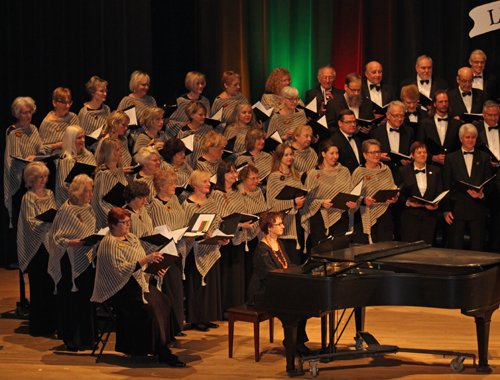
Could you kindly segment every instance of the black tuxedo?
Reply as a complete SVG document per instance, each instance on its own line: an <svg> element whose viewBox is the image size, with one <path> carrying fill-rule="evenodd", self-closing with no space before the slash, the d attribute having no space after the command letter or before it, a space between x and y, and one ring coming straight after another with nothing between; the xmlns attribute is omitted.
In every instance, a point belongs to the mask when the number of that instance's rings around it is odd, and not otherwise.
<svg viewBox="0 0 500 380"><path fill-rule="evenodd" d="M432 98L434 97L434 93L438 90L447 90L448 88L448 84L444 79L432 76L432 81L431 86L430 97ZM417 75L416 73L413 77L407 78L400 82L400 89L405 86L410 85L416 85L418 88L417 81Z"/></svg>
<svg viewBox="0 0 500 380"><path fill-rule="evenodd" d="M406 155L410 155L410 149L411 145L414 141L414 135L413 130L409 127L403 124L399 128L400 143L398 152ZM387 123L384 123L370 131L370 137L379 141L381 145L381 151L384 153L389 153L391 150L388 134L386 127ZM396 174L401 162L392 160L388 162L383 162L388 166L389 166L393 174Z"/></svg>
<svg viewBox="0 0 500 380"><path fill-rule="evenodd" d="M328 102L325 113L328 124L329 129L331 134L339 131L338 122L339 115L341 111L345 109L349 109L345 96L340 96ZM372 120L374 116L372 109L371 100L363 97L363 101L359 109L359 118L367 120Z"/></svg>
<svg viewBox="0 0 500 380"><path fill-rule="evenodd" d="M407 199L415 196L429 200L433 200L441 193L443 188L440 169L436 166L430 165L426 165L426 170L427 188L423 196L420 193L414 171L414 165L408 165L400 168L396 183L401 189L398 201L403 209L401 216L401 240L410 242L414 241L423 240L428 244L432 244L434 237L438 214L438 210L429 210L424 207L415 208L406 206Z"/></svg>
<svg viewBox="0 0 500 380"><path fill-rule="evenodd" d="M361 164L365 163L364 157L362 151L362 145L361 141L357 136L353 136L355 142L358 149L358 153L360 161L358 164L356 156L348 140L340 130L332 135L331 139L337 146L339 151L339 155L338 162L349 169L351 175L355 169Z"/></svg>
<svg viewBox="0 0 500 380"><path fill-rule="evenodd" d="M450 228L450 248L462 249L466 225L469 225L469 229L471 244L471 249L480 251L484 248L487 207L486 199L493 185L491 182L486 185L484 191L485 197L482 199L477 199L472 197L467 193L460 191L454 189L455 183L462 181L478 186L493 175L492 174L489 155L478 149L474 150L471 174L469 178L463 154L461 149L460 149L446 156L443 174L443 189L452 191L443 199L442 206L443 212L451 211L454 218Z"/></svg>
<svg viewBox="0 0 500 380"><path fill-rule="evenodd" d="M442 154L447 154L457 150L461 145L458 134L461 125L460 121L452 119L448 116L448 124L445 136L444 144L441 144L434 117L429 117L423 121L417 135L417 141L424 142L427 146L428 158L428 162L438 166L443 167L440 164L432 161L432 156Z"/></svg>
<svg viewBox="0 0 500 380"><path fill-rule="evenodd" d="M383 83L380 83L380 90L382 94L382 106L386 105L392 101L397 99L392 88L392 87ZM370 91L367 82L363 82L362 85L362 96L371 99L370 95ZM375 108L377 107L373 106L373 110L377 109Z"/></svg>
<svg viewBox="0 0 500 380"><path fill-rule="evenodd" d="M496 101L499 99L500 95L500 83L497 76L495 74L489 73L485 73L483 70L483 90L485 93L487 100L492 100Z"/></svg>
<svg viewBox="0 0 500 380"><path fill-rule="evenodd" d="M487 153L490 157L492 161L497 162L500 157L498 159L492 154L487 146L488 144L488 140L486 135L486 131L484 122L479 123L476 127L478 131L478 136L476 142L476 148L477 148ZM498 169L499 168L492 168L494 174L496 174Z"/></svg>
<svg viewBox="0 0 500 380"><path fill-rule="evenodd" d="M456 116L460 116L463 114L468 112L463 101L461 92L458 87L448 91L449 105L449 109L448 116L452 118ZM472 100L471 113L482 113L483 104L486 100L485 93L481 90L476 89L472 88Z"/></svg>
<svg viewBox="0 0 500 380"><path fill-rule="evenodd" d="M429 118L429 114L425 111L418 107L416 111L417 112L418 122L415 123L410 121L408 112L405 113L405 118L403 123L408 126L412 128L414 132L414 136L417 136L422 124L425 119Z"/></svg>
<svg viewBox="0 0 500 380"><path fill-rule="evenodd" d="M316 87L307 91L306 90L305 104L308 105L315 97L317 100L317 108L318 112L320 111L322 104L324 101L323 93L321 89L321 85L320 85ZM338 89L332 86L331 93L333 97L330 101L339 97L343 96L344 92L343 90Z"/></svg>

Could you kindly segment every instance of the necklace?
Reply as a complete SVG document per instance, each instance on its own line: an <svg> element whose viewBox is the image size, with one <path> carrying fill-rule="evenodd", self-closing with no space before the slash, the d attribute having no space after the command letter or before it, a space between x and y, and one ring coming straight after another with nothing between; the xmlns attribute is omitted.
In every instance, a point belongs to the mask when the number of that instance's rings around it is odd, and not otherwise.
<svg viewBox="0 0 500 380"><path fill-rule="evenodd" d="M288 264L279 244L278 242L278 248L281 255L281 259L276 253L276 252L271 245L271 244L266 236L265 238L266 244L270 247L273 253L277 259L280 263L282 267L286 269L288 266Z"/></svg>

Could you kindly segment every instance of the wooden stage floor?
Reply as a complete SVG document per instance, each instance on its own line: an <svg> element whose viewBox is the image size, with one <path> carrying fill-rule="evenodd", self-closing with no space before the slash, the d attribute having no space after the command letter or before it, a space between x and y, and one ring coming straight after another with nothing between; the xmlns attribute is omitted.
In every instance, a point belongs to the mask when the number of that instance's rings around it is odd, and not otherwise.
<svg viewBox="0 0 500 380"><path fill-rule="evenodd" d="M175 369L158 365L153 357L132 359L114 351L114 332L106 348L101 362L96 364L89 351L73 353L63 351L62 342L54 338L32 337L28 334L27 319L14 317L14 310L19 299L18 272L0 269L0 379L48 379L52 380L109 379L148 379L159 378L182 379L286 379L284 349L282 345L283 333L280 323L276 322L274 343L269 343L268 322L262 323L260 344L261 358L259 363L254 362L253 343L253 330L250 323L236 322L233 359L228 359L227 322L220 322L220 327L209 332L185 331L189 335L172 343L173 351L187 364L187 368ZM372 307L367 309L366 330L373 334L380 343L409 348L439 349L477 354L474 319L461 315L458 310L400 307ZM493 374L476 373L470 358L465 361L465 370L460 373L452 373L449 364L452 358L433 355L402 353L387 355L377 358L368 358L346 361L338 361L326 364L319 363L319 379L439 379L500 379L500 331L500 310L493 314L490 334L489 359ZM320 348L320 319L309 319L307 330L310 340L308 345L311 349ZM341 347L352 346L354 326L350 324L340 342ZM301 378L312 378L311 373L307 371ZM307 362L303 368L309 369Z"/></svg>

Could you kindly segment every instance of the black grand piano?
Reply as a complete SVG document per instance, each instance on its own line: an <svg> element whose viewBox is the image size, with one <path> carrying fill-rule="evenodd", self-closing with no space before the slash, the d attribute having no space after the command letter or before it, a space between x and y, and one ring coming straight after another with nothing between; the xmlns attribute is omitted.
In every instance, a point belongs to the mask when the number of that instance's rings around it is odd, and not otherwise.
<svg viewBox="0 0 500 380"><path fill-rule="evenodd" d="M479 360L478 371L488 372L488 345L491 315L500 305L500 255L483 252L434 248L422 243L383 242L331 251L312 250L310 260L303 268L299 267L275 270L269 273L264 291L255 295L255 309L265 311L281 320L284 330L286 349L286 369L289 374L295 374L295 348L297 324L300 319L320 316L323 312L351 308L361 309L366 306L410 306L452 309L460 309L461 313L475 318ZM356 326L358 332L363 330L363 318L359 317Z"/></svg>

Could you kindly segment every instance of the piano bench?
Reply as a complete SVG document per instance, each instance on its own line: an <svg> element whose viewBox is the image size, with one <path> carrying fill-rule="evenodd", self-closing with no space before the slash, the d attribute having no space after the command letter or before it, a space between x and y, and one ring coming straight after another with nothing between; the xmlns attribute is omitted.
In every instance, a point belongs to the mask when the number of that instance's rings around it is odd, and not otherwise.
<svg viewBox="0 0 500 380"><path fill-rule="evenodd" d="M255 357L255 361L258 362L260 358L259 351L259 324L264 321L269 320L269 325L270 343L273 343L274 333L274 318L263 311L256 311L253 306L245 305L240 305L227 310L228 318L229 351L229 358L233 357L234 322L239 321L250 322L254 324L254 339Z"/></svg>

